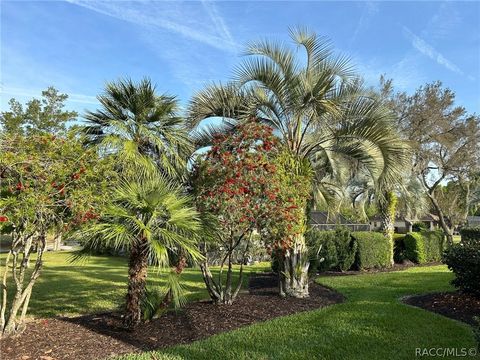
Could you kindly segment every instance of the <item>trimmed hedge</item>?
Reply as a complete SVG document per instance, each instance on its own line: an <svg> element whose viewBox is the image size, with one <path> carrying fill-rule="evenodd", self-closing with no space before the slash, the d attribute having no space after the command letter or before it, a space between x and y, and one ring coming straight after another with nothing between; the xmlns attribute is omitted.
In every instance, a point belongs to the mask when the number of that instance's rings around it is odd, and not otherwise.
<svg viewBox="0 0 480 360"><path fill-rule="evenodd" d="M357 244L351 237L348 229L339 227L334 231L321 231L314 229L310 230L307 234L307 242L310 252L311 270L313 271L317 270L321 272L323 271L334 270L346 271L351 268L355 260L355 255L357 251Z"/></svg>
<svg viewBox="0 0 480 360"><path fill-rule="evenodd" d="M442 230L437 230L435 231L427 231L421 232L424 242L425 257L427 262L440 261L442 260L443 253L446 248L446 239Z"/></svg>
<svg viewBox="0 0 480 360"><path fill-rule="evenodd" d="M355 267L359 269L378 268L385 268L390 266L391 245L387 238L383 234L375 232L353 232L352 235L358 245L358 249L355 261Z"/></svg>
<svg viewBox="0 0 480 360"><path fill-rule="evenodd" d="M446 247L446 242L445 237L442 231L436 230L438 231L424 231L420 233L409 233L404 237L405 251L405 257L413 262L421 264L428 262L439 261L442 259L442 255Z"/></svg>

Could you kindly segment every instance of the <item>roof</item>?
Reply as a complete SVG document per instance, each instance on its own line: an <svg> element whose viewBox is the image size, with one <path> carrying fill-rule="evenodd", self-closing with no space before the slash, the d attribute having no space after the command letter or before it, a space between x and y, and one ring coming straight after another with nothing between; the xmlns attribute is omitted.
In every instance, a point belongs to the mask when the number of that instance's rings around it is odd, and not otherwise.
<svg viewBox="0 0 480 360"><path fill-rule="evenodd" d="M418 221L429 222L434 222L439 221L438 216L431 214L426 214L417 219L410 219L406 217L397 216L395 219L397 221L406 221L411 223L420 222ZM381 216L377 214L370 218L370 221L382 221L382 220Z"/></svg>
<svg viewBox="0 0 480 360"><path fill-rule="evenodd" d="M480 216L467 216L467 223L470 224L478 224L476 223L480 224Z"/></svg>

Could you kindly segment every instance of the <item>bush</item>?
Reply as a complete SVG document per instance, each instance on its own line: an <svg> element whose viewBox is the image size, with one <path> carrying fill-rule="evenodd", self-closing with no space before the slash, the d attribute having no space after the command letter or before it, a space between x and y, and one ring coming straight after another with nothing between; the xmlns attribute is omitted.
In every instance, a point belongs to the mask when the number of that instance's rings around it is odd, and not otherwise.
<svg viewBox="0 0 480 360"><path fill-rule="evenodd" d="M339 228L334 231L321 231L313 229L307 233L307 242L310 251L311 271L321 271L335 270L346 271L350 269L354 263L357 246L355 241L351 238L349 230L345 228Z"/></svg>
<svg viewBox="0 0 480 360"><path fill-rule="evenodd" d="M387 238L383 234L374 232L353 232L352 235L358 245L358 248L355 261L355 267L359 269L376 268L385 268L390 266L390 262L391 246Z"/></svg>
<svg viewBox="0 0 480 360"><path fill-rule="evenodd" d="M415 222L412 226L412 231L414 232L418 232L427 231L428 229L427 225L425 223L421 222Z"/></svg>
<svg viewBox="0 0 480 360"><path fill-rule="evenodd" d="M446 240L444 234L440 229L435 231L425 231L421 232L424 244L425 258L427 262L440 261L442 260L442 256L444 251L446 247Z"/></svg>
<svg viewBox="0 0 480 360"><path fill-rule="evenodd" d="M425 263L426 259L423 238L420 233L407 233L404 239L405 249L405 255L407 259L413 262L420 264Z"/></svg>
<svg viewBox="0 0 480 360"><path fill-rule="evenodd" d="M408 233L405 237L404 241L405 245L405 254L406 258L416 263L420 264L428 262L439 261L442 259L442 255L446 244L445 237L442 231L436 230L438 231L424 231L420 233Z"/></svg>
<svg viewBox="0 0 480 360"><path fill-rule="evenodd" d="M445 252L443 260L448 266L448 267L456 276L452 283L456 287L464 291L480 296L480 241L463 243L463 241L460 243L451 245Z"/></svg>
<svg viewBox="0 0 480 360"><path fill-rule="evenodd" d="M461 238L461 242L465 244L467 243L471 243L480 242L480 227L474 227L470 228L464 228L460 230Z"/></svg>

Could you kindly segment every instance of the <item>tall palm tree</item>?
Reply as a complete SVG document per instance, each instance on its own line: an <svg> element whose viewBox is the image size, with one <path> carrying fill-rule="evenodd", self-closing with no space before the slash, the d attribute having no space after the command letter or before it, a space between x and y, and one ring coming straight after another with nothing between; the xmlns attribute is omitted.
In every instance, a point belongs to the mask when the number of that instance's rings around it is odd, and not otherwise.
<svg viewBox="0 0 480 360"><path fill-rule="evenodd" d="M121 165L124 175L128 172L139 173L146 173L154 171L173 177L183 174L187 160L192 150L190 140L182 118L177 115L177 103L175 98L167 95L157 95L155 86L146 78L137 83L129 79L121 79L115 82L107 83L104 94L97 96L102 108L93 112L87 111L85 117L86 123L83 129L90 144L98 144L106 154L114 154Z"/></svg>
<svg viewBox="0 0 480 360"><path fill-rule="evenodd" d="M213 131L228 131L234 128L235 122L253 116L275 128L285 145L298 160L307 158L315 172L312 181L312 192L314 196L326 197L340 174L347 168L353 171L362 167L377 184L394 182L401 169L405 148L394 128L390 112L379 102L369 96L354 73L347 58L334 56L329 41L303 29L290 30L291 38L296 46L304 51L303 57L297 57L296 53L284 45L267 41L252 43L246 50L247 59L236 69L235 81L225 86L213 85L196 95L191 102L189 120L191 126L196 126L205 118L217 116L229 118L220 129L208 129L200 132L196 139L202 144ZM298 260L306 255L304 235L298 236L292 249L303 249L286 255L285 262L304 263ZM297 289L288 289L292 296L308 296L308 287L304 284ZM300 270L291 268L291 276L296 277Z"/></svg>
<svg viewBox="0 0 480 360"><path fill-rule="evenodd" d="M192 206L190 197L183 195L180 189L160 177L155 178L125 182L114 191L112 202L102 213L99 220L81 229L76 235L83 243L86 250L106 246L110 248L128 250L130 254L128 266L128 290L126 298L126 314L124 322L127 328L132 329L142 320L141 305L145 292L148 264L152 263L161 268L169 267L169 253L175 253L182 256L188 255L194 259L202 258L196 246L197 235L200 228L199 216Z"/></svg>

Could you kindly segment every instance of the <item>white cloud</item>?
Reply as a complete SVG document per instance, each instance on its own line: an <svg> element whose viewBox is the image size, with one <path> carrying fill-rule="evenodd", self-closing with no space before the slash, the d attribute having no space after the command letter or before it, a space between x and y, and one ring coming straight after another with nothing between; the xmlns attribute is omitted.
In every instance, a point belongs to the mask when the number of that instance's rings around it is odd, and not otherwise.
<svg viewBox="0 0 480 360"><path fill-rule="evenodd" d="M377 2L370 1L366 1L361 15L356 27L355 31L350 40L350 47L354 43L357 37L360 33L362 31L368 26L372 19L379 11L379 6Z"/></svg>
<svg viewBox="0 0 480 360"><path fill-rule="evenodd" d="M196 3L186 2L188 3L149 1L136 1L132 2L122 1L101 1L79 0L66 0L71 3L105 15L142 26L154 29L166 30L170 32L178 34L188 39L205 44L223 51L232 52L236 52L238 46L234 41L227 26L215 5L209 1L202 2L206 15L213 21L206 21L205 14L199 13L199 8Z"/></svg>
<svg viewBox="0 0 480 360"><path fill-rule="evenodd" d="M447 59L437 50L423 39L416 35L404 25L403 29L404 33L411 43L414 48L424 55L435 61L440 65L446 68L451 71L459 74L464 76L464 72L457 66L452 62Z"/></svg>

